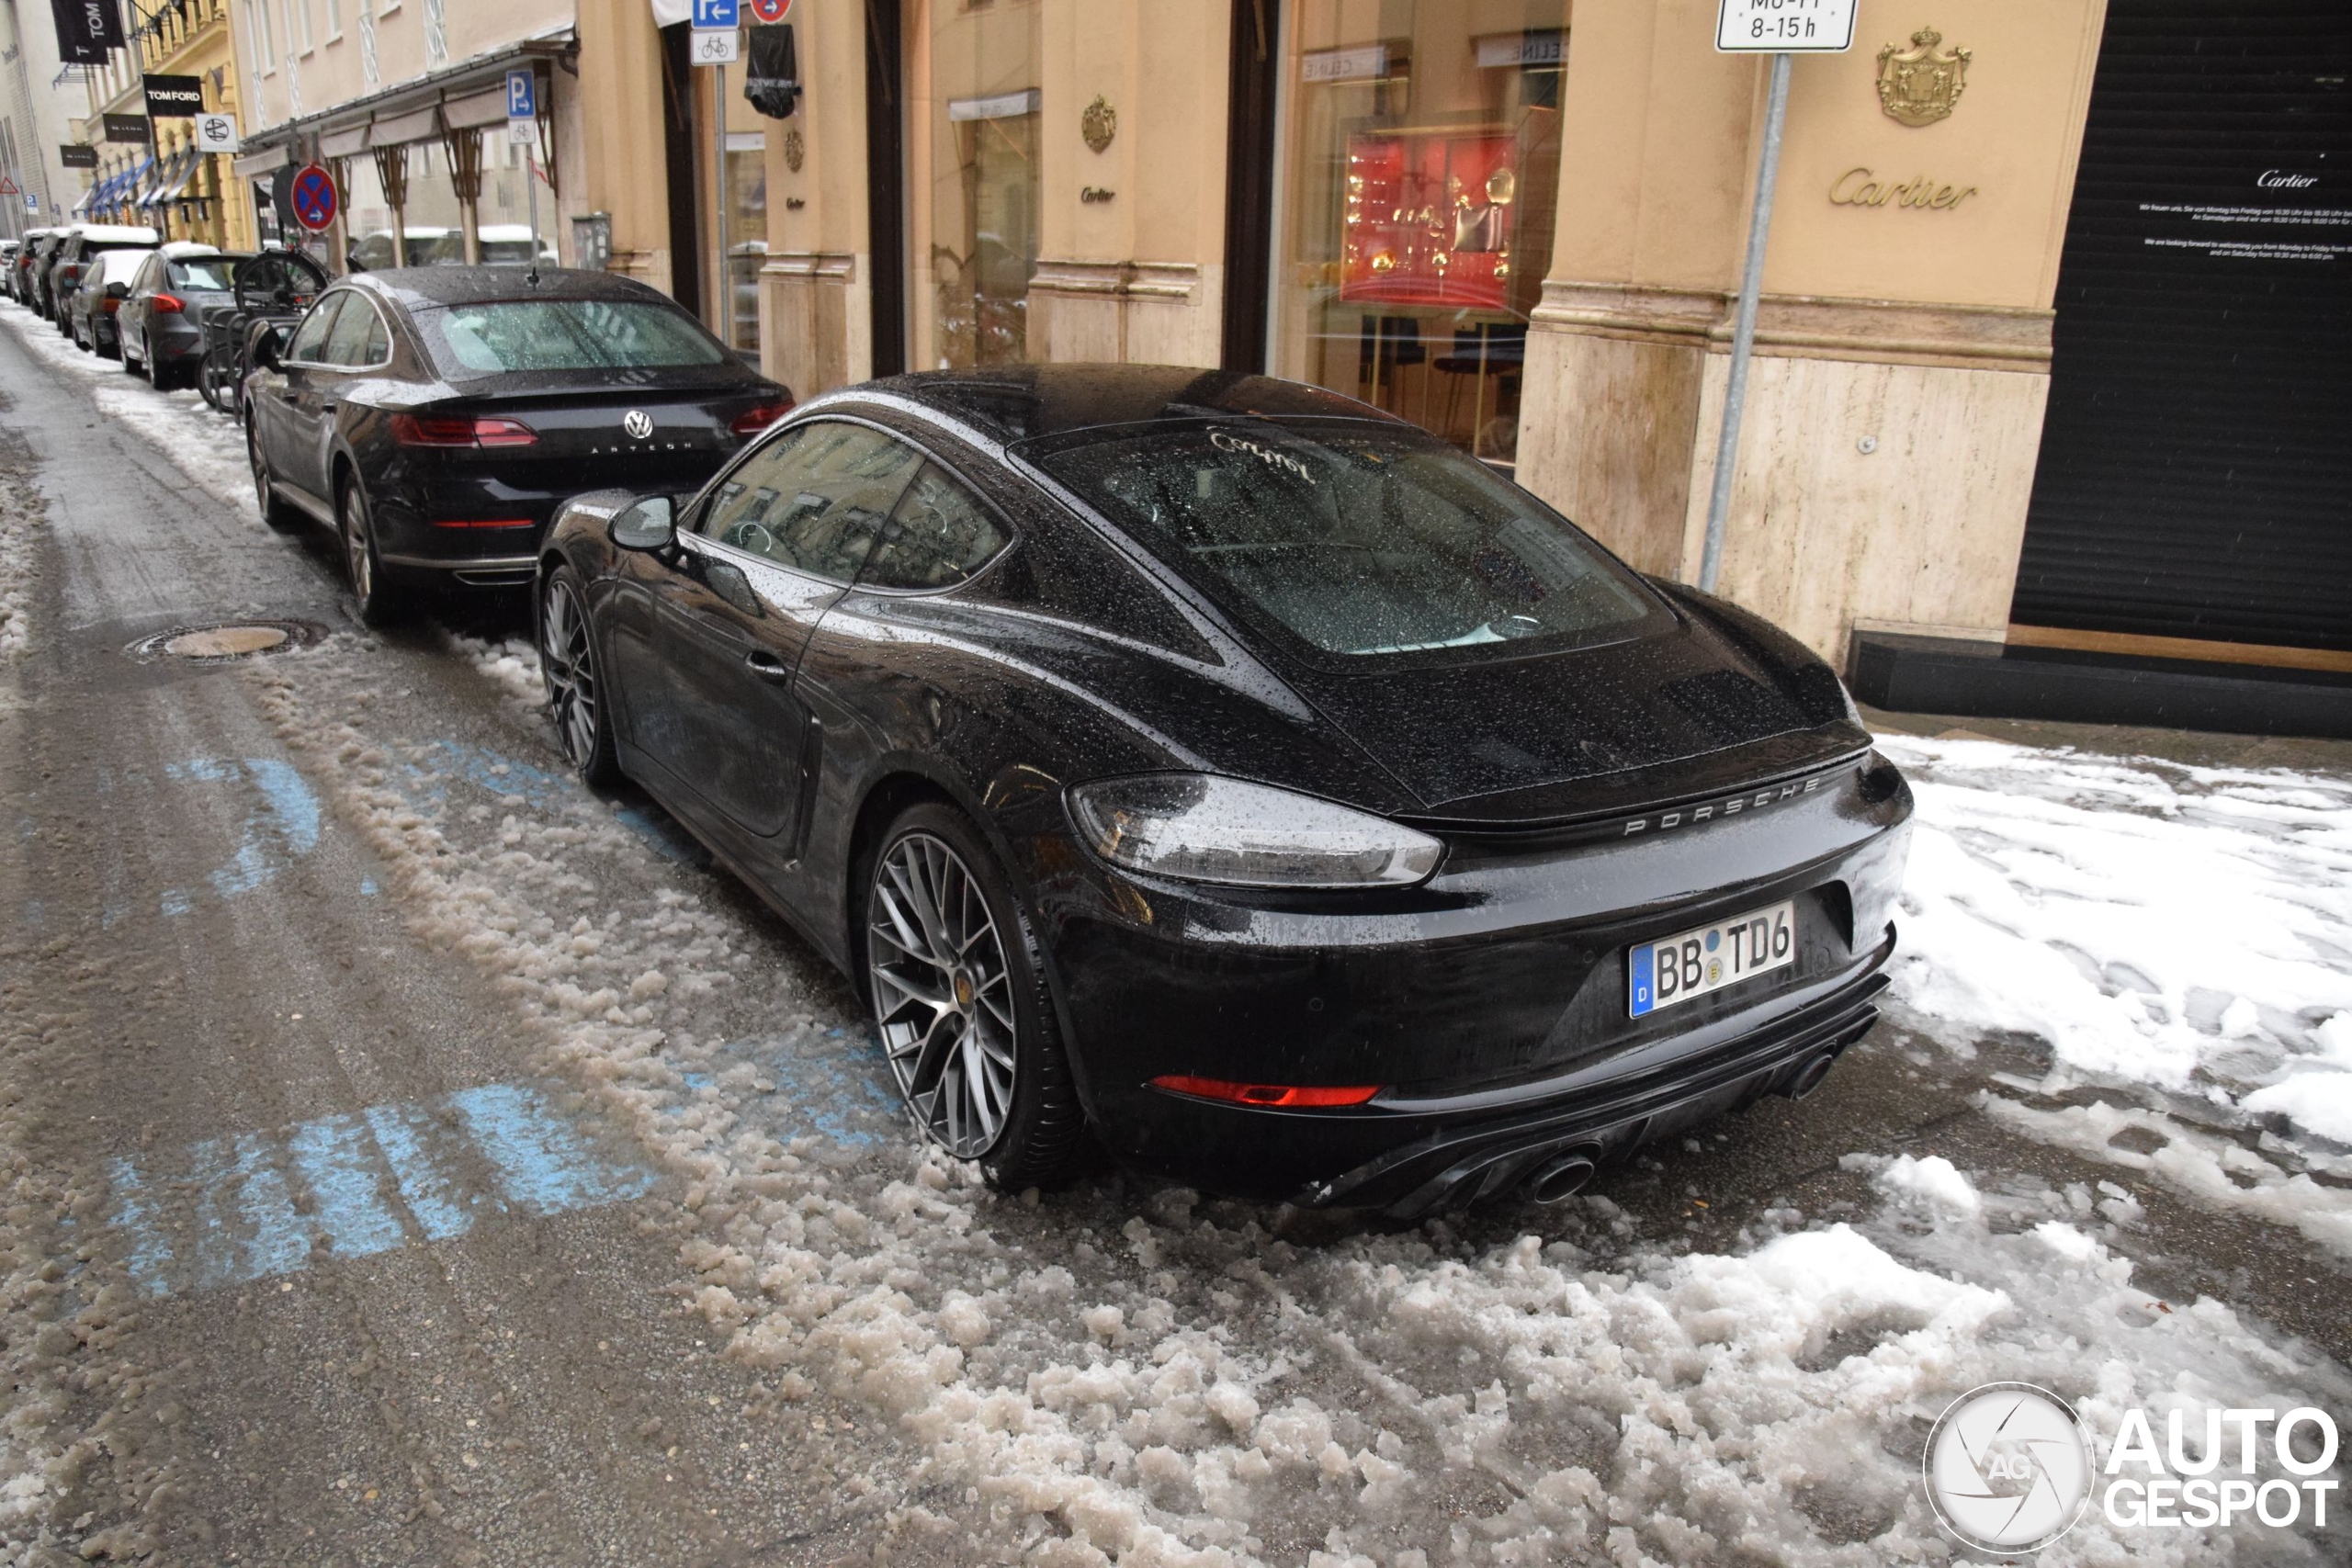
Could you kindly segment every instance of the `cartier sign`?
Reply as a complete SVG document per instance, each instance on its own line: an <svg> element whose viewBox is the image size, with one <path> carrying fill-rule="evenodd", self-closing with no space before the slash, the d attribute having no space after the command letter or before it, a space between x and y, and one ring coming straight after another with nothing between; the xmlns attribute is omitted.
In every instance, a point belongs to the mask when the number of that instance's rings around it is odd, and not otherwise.
<svg viewBox="0 0 2352 1568"><path fill-rule="evenodd" d="M1902 182L1881 181L1871 167L1858 166L1846 171L1831 186L1828 195L1832 205L1876 208L1891 206L1935 210L1951 210L1979 190L1975 186L1955 186L1921 175Z"/></svg>

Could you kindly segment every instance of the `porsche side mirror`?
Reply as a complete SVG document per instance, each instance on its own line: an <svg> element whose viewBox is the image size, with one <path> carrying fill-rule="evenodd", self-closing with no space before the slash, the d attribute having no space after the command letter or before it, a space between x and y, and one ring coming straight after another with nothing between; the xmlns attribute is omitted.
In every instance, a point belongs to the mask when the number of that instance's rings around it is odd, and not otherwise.
<svg viewBox="0 0 2352 1568"><path fill-rule="evenodd" d="M127 283L117 282L108 285L106 289L107 297L119 299L128 298L130 291Z"/></svg>
<svg viewBox="0 0 2352 1568"><path fill-rule="evenodd" d="M641 499L617 513L609 525L608 535L614 544L620 548L641 551L655 551L668 548L675 540L674 510L671 498L657 495Z"/></svg>
<svg viewBox="0 0 2352 1568"><path fill-rule="evenodd" d="M265 330L256 335L251 346L250 358L254 367L274 370L280 368L280 335L276 330Z"/></svg>

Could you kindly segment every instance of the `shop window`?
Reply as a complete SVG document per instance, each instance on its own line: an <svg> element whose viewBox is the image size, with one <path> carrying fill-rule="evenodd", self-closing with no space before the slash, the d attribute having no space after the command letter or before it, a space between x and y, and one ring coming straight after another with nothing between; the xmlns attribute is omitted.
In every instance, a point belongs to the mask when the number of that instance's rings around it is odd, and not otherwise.
<svg viewBox="0 0 2352 1568"><path fill-rule="evenodd" d="M1527 323L1549 265L1560 151L1559 97L1566 39L1565 0L1393 0L1375 7L1333 0L1301 0L1286 18L1284 73L1281 85L1269 363L1275 373L1330 387L1411 420L1506 468L1514 462Z"/></svg>
<svg viewBox="0 0 2352 1568"><path fill-rule="evenodd" d="M943 369L1021 362L1027 357L1027 296L1039 249L1040 0L908 0L907 22L911 208L910 225L914 281L910 304L912 364Z"/></svg>
<svg viewBox="0 0 2352 1568"><path fill-rule="evenodd" d="M759 276L767 254L767 234L765 134L759 130L729 130L726 141L726 200L728 204L728 262L732 313L729 323L731 346L748 353L761 348L759 315Z"/></svg>

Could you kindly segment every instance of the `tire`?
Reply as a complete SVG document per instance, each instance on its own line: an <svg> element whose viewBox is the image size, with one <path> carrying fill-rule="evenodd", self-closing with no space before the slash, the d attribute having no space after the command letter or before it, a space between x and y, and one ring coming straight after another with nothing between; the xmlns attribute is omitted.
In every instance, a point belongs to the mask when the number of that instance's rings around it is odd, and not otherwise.
<svg viewBox="0 0 2352 1568"><path fill-rule="evenodd" d="M956 1157L977 1159L989 1186L1009 1192L1057 1183L1075 1172L1085 1144L1085 1124L1030 919L978 832L962 813L944 804L925 801L895 818L865 867L853 946L860 955L861 979L901 1098L921 1134Z"/></svg>
<svg viewBox="0 0 2352 1568"><path fill-rule="evenodd" d="M272 529L280 532L291 532L301 525L304 515L276 496L274 485L260 450L256 434L248 427L248 448L249 465L254 477L260 511L265 523Z"/></svg>
<svg viewBox="0 0 2352 1568"><path fill-rule="evenodd" d="M620 780L610 705L587 615L585 586L574 569L563 565L544 580L537 599L537 642L549 713L560 750L579 777L591 786L605 786Z"/></svg>
<svg viewBox="0 0 2352 1568"><path fill-rule="evenodd" d="M401 623L410 608L409 594L399 585L387 580L379 560L364 488L356 479L346 479L338 491L336 508L347 573L358 620L368 628L380 629Z"/></svg>

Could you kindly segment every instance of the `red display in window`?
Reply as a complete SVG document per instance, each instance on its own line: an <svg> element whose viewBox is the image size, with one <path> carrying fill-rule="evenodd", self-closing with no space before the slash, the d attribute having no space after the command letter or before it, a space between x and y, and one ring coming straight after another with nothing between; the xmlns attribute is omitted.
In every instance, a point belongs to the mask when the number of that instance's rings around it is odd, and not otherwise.
<svg viewBox="0 0 2352 1568"><path fill-rule="evenodd" d="M1502 309L1510 289L1515 189L1515 139L1508 132L1359 132L1349 138L1340 299L1351 302Z"/></svg>

